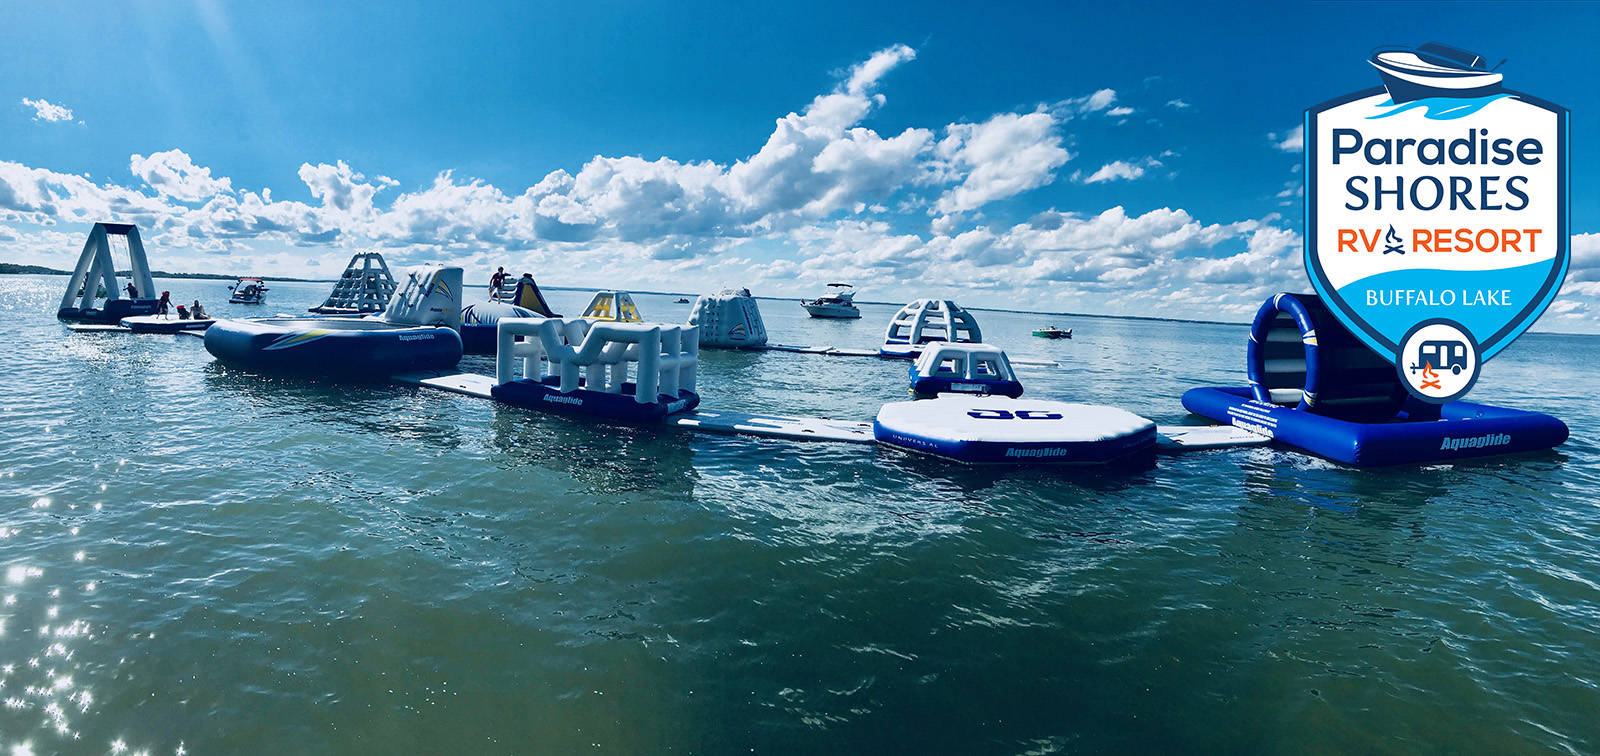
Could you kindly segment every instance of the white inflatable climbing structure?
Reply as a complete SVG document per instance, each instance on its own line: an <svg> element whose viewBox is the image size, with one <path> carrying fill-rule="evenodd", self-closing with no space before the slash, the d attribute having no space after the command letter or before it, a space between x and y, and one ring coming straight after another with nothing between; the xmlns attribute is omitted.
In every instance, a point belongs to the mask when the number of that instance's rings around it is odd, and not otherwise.
<svg viewBox="0 0 1600 756"><path fill-rule="evenodd" d="M694 390L698 363L698 334L694 326L634 323L592 322L586 319L534 318L506 318L498 323L496 384L491 393L494 398L507 403L539 409L631 421L660 420L673 413L693 409L700 401Z"/></svg>
<svg viewBox="0 0 1600 756"><path fill-rule="evenodd" d="M96 323L116 324L125 317L155 314L157 307L153 280L137 227L133 224L98 222L93 225L59 306L57 317L66 320ZM114 247L126 252L129 262L131 292L124 288L116 276L116 264L112 255ZM97 306L98 298L106 300Z"/></svg>
<svg viewBox="0 0 1600 756"><path fill-rule="evenodd" d="M975 318L951 300L918 299L900 309L889 324L880 353L884 357L915 358L926 344L940 342L982 342L981 332Z"/></svg>
<svg viewBox="0 0 1600 756"><path fill-rule="evenodd" d="M326 300L320 305L309 309L311 313L326 314L370 314L383 312L398 286L381 255L376 252L354 254L349 263Z"/></svg>
<svg viewBox="0 0 1600 756"><path fill-rule="evenodd" d="M687 323L698 328L700 347L748 348L767 344L767 334L758 305L748 289L727 289L712 295L701 295L696 302Z"/></svg>

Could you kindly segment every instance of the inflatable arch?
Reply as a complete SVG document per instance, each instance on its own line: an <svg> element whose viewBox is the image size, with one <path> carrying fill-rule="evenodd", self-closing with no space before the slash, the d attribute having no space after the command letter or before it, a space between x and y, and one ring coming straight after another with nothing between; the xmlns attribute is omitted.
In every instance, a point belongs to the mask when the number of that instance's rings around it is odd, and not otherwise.
<svg viewBox="0 0 1600 756"><path fill-rule="evenodd" d="M157 298L153 296L155 288L138 229L132 224L97 222L92 227L58 308L57 317L66 320L117 325L125 317L150 315L157 312ZM116 276L116 265L112 256L112 238L123 240L129 259L132 296L123 296L126 292ZM98 295L107 300L98 307L94 306Z"/></svg>
<svg viewBox="0 0 1600 756"><path fill-rule="evenodd" d="M1359 342L1314 295L1280 294L1265 302L1254 322L1247 351L1248 387L1198 387L1183 394L1183 406L1191 412L1261 434L1299 449L1356 467L1453 461L1458 459L1551 448L1566 441L1569 429L1559 419L1540 413L1461 401L1436 406L1408 396L1393 366Z"/></svg>

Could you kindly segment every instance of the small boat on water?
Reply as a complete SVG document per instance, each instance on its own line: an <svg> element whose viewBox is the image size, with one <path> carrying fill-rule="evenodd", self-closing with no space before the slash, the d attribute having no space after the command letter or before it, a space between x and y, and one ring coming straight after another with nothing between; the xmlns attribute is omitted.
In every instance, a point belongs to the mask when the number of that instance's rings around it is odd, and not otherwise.
<svg viewBox="0 0 1600 756"><path fill-rule="evenodd" d="M691 300L681 297L674 302L677 304L687 304L691 303Z"/></svg>
<svg viewBox="0 0 1600 756"><path fill-rule="evenodd" d="M1476 98L1501 92L1503 76L1487 66L1483 57L1475 53L1431 42L1415 47L1386 47L1373 51L1369 61L1377 70L1395 104L1433 97Z"/></svg>
<svg viewBox="0 0 1600 756"><path fill-rule="evenodd" d="M265 292L269 289L261 278L239 277L235 283L229 286L231 294L228 302L235 304L263 304Z"/></svg>
<svg viewBox="0 0 1600 756"><path fill-rule="evenodd" d="M1073 334L1072 329L1061 329L1053 325L1032 331L1033 336L1054 339L1071 339Z"/></svg>
<svg viewBox="0 0 1600 756"><path fill-rule="evenodd" d="M122 326L135 333L173 334L189 330L200 331L208 328L216 321L208 317L197 319L185 317L174 317L159 315L137 316L124 318L119 322Z"/></svg>
<svg viewBox="0 0 1600 756"><path fill-rule="evenodd" d="M856 319L861 317L860 311L853 303L853 286L846 283L829 283L829 293L815 299L801 302L803 308L814 318Z"/></svg>

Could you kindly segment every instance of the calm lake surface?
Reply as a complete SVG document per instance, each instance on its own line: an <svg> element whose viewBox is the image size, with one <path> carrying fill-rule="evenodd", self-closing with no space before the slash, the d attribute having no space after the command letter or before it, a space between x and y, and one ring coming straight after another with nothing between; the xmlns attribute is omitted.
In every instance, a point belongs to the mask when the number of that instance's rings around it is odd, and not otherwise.
<svg viewBox="0 0 1600 756"><path fill-rule="evenodd" d="M1573 439L1554 452L1419 468L1358 472L1275 447L1163 457L1153 469L1120 473L974 469L865 446L811 444L594 425L415 387L268 377L218 365L194 337L71 333L53 318L65 277L0 276L7 353L0 382L0 753L566 753L1539 752L1600 752L1600 411L1594 402L1600 338L1529 334L1489 364L1472 398L1553 413L1571 425ZM1120 405L1163 423L1184 422L1183 389L1243 382L1246 327L978 312L986 338L1016 356L1059 360L1061 368L1019 370L1030 396ZM883 402L905 399L905 362L713 350L702 355L700 387L707 408L870 419ZM760 302L774 342L875 348L893 307L865 305L862 321L810 321L795 302ZM157 285L222 315L297 313L326 296L329 284L272 283L266 307L227 306L225 282L162 280ZM665 296L635 297L646 318L681 322L691 308ZM1070 342L1030 338L1029 330L1052 322L1077 331ZM553 307L580 311L589 293L547 291ZM469 358L462 367L492 373L489 358Z"/></svg>

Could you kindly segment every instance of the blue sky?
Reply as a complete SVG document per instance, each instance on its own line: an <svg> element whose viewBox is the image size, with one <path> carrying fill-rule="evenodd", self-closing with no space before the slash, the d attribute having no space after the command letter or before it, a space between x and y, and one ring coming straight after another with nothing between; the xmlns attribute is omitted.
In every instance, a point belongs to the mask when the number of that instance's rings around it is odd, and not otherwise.
<svg viewBox="0 0 1600 756"><path fill-rule="evenodd" d="M1378 83L1363 58L1374 45L1440 40L1506 59L1507 83L1573 109L1575 266L1567 288L1542 326L1593 331L1600 304L1600 210L1594 123L1600 91L1586 82L1595 54L1577 42L1600 30L1600 6L1589 4L1270 3L1266 4L875 4L391 3L363 8L326 3L66 3L0 5L0 259L68 267L89 220L116 215L142 223L158 268L274 275L329 273L351 250L377 248L394 262L437 260L466 264L472 277L496 263L530 270L547 284L698 290L743 284L770 295L800 295L840 276L855 280L872 300L948 294L967 304L1242 319L1271 291L1307 288L1299 261L1299 153L1292 134L1306 105Z"/></svg>

